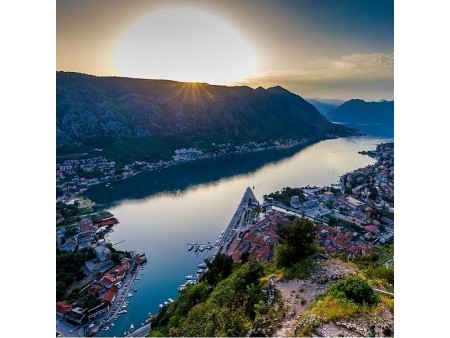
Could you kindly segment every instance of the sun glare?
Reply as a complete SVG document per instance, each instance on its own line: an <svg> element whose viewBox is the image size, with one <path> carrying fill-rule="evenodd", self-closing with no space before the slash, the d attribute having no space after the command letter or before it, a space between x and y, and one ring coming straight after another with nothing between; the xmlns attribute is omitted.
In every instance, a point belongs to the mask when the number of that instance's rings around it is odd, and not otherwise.
<svg viewBox="0 0 450 338"><path fill-rule="evenodd" d="M132 26L124 34L117 45L114 62L118 72L123 76L154 79L166 79L190 82L206 82L212 84L225 84L238 81L251 75L255 72L257 63L256 56L249 44L236 29L219 19L203 12L185 9L171 9L157 12L147 16Z"/></svg>

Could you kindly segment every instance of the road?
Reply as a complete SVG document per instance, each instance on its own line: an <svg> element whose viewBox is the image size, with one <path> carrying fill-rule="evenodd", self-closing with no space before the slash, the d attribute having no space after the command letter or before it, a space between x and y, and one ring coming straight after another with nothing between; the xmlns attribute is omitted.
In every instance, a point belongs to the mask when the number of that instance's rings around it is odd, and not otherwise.
<svg viewBox="0 0 450 338"><path fill-rule="evenodd" d="M219 239L218 248L214 256L222 251L226 245L230 242L234 234L234 229L239 227L243 222L242 220L245 213L248 208L249 200L250 199L257 201L257 200L251 188L247 186L247 188L236 211L231 220L228 226L224 232L221 238Z"/></svg>
<svg viewBox="0 0 450 338"><path fill-rule="evenodd" d="M151 329L151 323L149 323L137 329L125 337L145 337L150 333Z"/></svg>

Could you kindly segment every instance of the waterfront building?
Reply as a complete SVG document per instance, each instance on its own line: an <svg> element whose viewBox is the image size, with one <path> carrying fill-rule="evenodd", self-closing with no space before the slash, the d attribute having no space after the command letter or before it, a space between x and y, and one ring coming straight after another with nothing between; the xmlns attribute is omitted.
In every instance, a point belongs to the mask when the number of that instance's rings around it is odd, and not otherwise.
<svg viewBox="0 0 450 338"><path fill-rule="evenodd" d="M56 303L56 313L58 317L63 318L67 312L68 313L72 308L72 305L66 303L66 302L61 301Z"/></svg>
<svg viewBox="0 0 450 338"><path fill-rule="evenodd" d="M104 245L99 245L95 247L94 250L98 259L103 262L111 259L111 252L109 248L108 248Z"/></svg>

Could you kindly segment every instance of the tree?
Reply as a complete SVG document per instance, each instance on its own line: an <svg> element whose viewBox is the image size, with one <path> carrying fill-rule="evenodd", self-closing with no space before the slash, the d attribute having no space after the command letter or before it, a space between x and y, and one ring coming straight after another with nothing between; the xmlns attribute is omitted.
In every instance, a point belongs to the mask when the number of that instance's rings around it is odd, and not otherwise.
<svg viewBox="0 0 450 338"><path fill-rule="evenodd" d="M330 287L328 291L329 294L336 298L346 298L351 300L360 305L366 303L370 305L377 304L379 300L373 289L366 280L360 277L350 277L346 279L339 281Z"/></svg>
<svg viewBox="0 0 450 338"><path fill-rule="evenodd" d="M315 244L316 240L316 229L314 223L306 219L302 219L296 218L290 225L281 227L278 230L278 234L284 243L278 246L275 253L275 259L279 267L291 266L297 262L315 252L316 248Z"/></svg>
<svg viewBox="0 0 450 338"><path fill-rule="evenodd" d="M248 251L241 254L241 259L242 263L246 263L248 261L250 254Z"/></svg>
<svg viewBox="0 0 450 338"><path fill-rule="evenodd" d="M215 286L220 280L224 279L230 275L232 271L233 261L231 257L225 254L217 254L212 261L206 261L208 269L204 275L204 277L209 285Z"/></svg>

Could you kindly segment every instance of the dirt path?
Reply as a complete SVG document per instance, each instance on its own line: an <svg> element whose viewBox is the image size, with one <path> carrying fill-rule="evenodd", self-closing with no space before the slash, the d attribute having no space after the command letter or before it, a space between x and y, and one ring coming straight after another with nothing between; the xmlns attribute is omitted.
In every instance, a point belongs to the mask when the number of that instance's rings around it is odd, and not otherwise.
<svg viewBox="0 0 450 338"><path fill-rule="evenodd" d="M323 294L331 284L338 280L357 273L357 269L349 265L335 259L331 259L327 260L317 259L317 271L310 276L310 278L302 280L296 279L285 282L276 282L276 288L281 292L286 310L286 315L279 329L275 332L274 336L281 337L286 337L292 335L295 329L295 325L301 315L313 305L317 296Z"/></svg>

